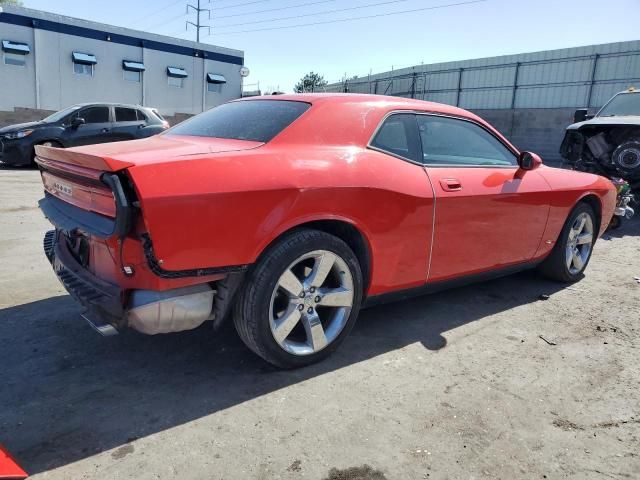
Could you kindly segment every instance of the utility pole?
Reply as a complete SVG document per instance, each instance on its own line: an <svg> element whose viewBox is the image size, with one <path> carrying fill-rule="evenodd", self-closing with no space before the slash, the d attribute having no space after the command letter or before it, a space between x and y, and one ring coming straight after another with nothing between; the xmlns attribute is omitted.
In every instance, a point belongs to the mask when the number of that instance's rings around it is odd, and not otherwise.
<svg viewBox="0 0 640 480"><path fill-rule="evenodd" d="M204 28L208 30L210 36L210 25L201 25L200 18L200 14L204 11L208 12L208 19L211 20L211 9L201 8L201 1L197 0L197 7L187 3L186 12L189 13L191 7L196 13L196 24L190 21L186 21L185 27L187 31L190 24L196 28L196 41L200 43L200 30Z"/></svg>

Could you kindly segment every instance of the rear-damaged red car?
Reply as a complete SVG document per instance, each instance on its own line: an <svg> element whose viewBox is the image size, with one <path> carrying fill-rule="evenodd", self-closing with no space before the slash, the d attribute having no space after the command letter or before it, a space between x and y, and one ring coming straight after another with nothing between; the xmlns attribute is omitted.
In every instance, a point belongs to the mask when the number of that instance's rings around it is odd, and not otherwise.
<svg viewBox="0 0 640 480"><path fill-rule="evenodd" d="M327 94L260 97L230 102L185 121L161 135L143 140L66 149L37 147L37 159L46 193L39 206L56 228L45 235L44 250L61 282L86 309L85 317L102 333L113 333L130 327L150 335L192 329L209 320L218 327L231 312L237 331L249 348L266 360L281 367L298 367L320 360L335 350L352 328L361 307L535 267L551 278L567 282L577 281L587 266L595 240L609 224L616 200L613 184L600 176L546 167L535 153L520 152L486 122L471 113L455 107L408 99L369 95Z"/></svg>

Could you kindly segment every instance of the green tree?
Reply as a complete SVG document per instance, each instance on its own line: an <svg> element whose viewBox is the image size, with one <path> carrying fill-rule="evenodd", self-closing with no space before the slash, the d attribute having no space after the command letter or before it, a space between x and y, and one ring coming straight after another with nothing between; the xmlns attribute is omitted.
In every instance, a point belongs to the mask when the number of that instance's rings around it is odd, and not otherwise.
<svg viewBox="0 0 640 480"><path fill-rule="evenodd" d="M323 76L312 71L304 76L295 86L293 90L297 93L314 92L321 92L328 83Z"/></svg>
<svg viewBox="0 0 640 480"><path fill-rule="evenodd" d="M23 4L22 0L0 0L0 5L7 4L19 6L23 6Z"/></svg>

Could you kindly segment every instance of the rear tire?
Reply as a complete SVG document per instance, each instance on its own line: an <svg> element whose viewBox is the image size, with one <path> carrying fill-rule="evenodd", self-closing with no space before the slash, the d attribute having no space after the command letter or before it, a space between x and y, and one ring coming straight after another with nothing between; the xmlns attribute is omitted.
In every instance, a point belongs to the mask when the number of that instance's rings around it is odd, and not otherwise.
<svg viewBox="0 0 640 480"><path fill-rule="evenodd" d="M356 256L346 243L335 236L316 230L300 229L283 236L263 254L247 275L234 306L234 323L240 337L251 350L268 362L280 368L298 368L321 361L335 351L352 329L358 315L362 298L362 272Z"/></svg>
<svg viewBox="0 0 640 480"><path fill-rule="evenodd" d="M585 203L579 203L570 214L551 253L538 268L541 273L550 279L566 283L571 283L580 279L589 262L598 232L597 227L598 223L593 208Z"/></svg>

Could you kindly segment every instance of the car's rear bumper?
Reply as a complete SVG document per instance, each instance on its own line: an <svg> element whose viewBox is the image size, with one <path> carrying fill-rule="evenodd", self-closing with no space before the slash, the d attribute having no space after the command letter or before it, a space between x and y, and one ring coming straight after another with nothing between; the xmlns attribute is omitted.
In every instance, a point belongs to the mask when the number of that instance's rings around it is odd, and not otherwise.
<svg viewBox="0 0 640 480"><path fill-rule="evenodd" d="M9 141L0 139L0 163L15 166L31 165L32 145L13 140Z"/></svg>
<svg viewBox="0 0 640 480"><path fill-rule="evenodd" d="M208 283L161 291L144 290L140 289L126 290L98 278L76 259L69 248L65 234L59 230L52 230L45 234L43 246L45 254L51 263L58 278L70 295L86 309L82 316L98 331L105 336L130 327L147 334L166 333L192 329L212 318L214 291Z"/></svg>
<svg viewBox="0 0 640 480"><path fill-rule="evenodd" d="M45 254L51 263L54 271L59 280L72 297L78 301L87 310L85 318L89 319L94 326L108 324L117 329L125 327L125 291L96 277L76 260L70 251L63 233L52 229L45 234L43 245Z"/></svg>

